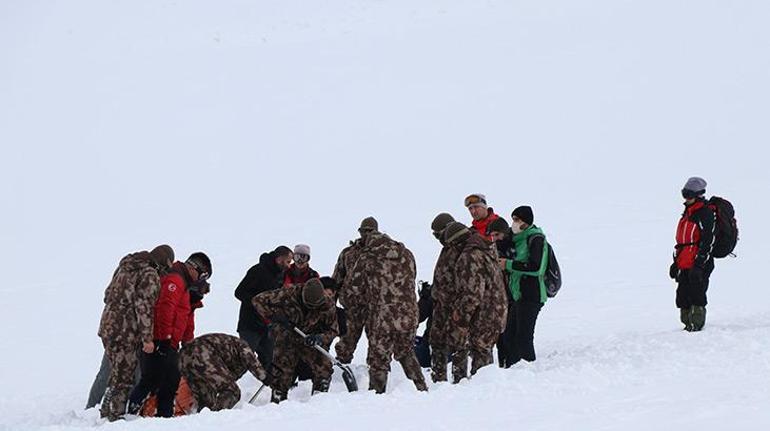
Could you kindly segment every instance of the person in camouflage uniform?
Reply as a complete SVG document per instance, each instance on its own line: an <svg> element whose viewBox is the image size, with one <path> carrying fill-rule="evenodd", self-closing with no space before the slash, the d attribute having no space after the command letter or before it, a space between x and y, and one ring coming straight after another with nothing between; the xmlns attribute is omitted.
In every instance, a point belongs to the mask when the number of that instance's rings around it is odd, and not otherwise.
<svg viewBox="0 0 770 431"><path fill-rule="evenodd" d="M273 359L272 402L279 403L287 398L288 391L297 376L297 366L299 361L303 361L312 371L313 393L328 391L332 370L332 365L328 358L316 350L314 346L328 347L338 332L337 314L335 304L325 295L323 286L319 279L314 278L303 284L294 285L283 289L265 292L254 297L252 303L257 312L272 323L272 329L275 339L275 347ZM304 339L293 331L292 326L296 326L307 335Z"/></svg>
<svg viewBox="0 0 770 431"><path fill-rule="evenodd" d="M202 335L196 338L181 349L179 357L180 369L188 384L197 403L198 412L205 407L213 411L233 408L240 399L241 395L237 382L247 371L260 381L264 381L267 376L266 371L259 362L256 355L247 342L237 337L225 334L218 333Z"/></svg>
<svg viewBox="0 0 770 431"><path fill-rule="evenodd" d="M497 260L497 254L489 241L471 231L460 223L449 224L445 231L445 243L460 253L453 267L453 284L451 311L452 329L448 335L448 343L452 351L452 363L453 380L455 384L467 376L467 367L469 350L472 361L471 375L475 374L480 368L493 363L492 348L505 327L507 310L506 287Z"/></svg>
<svg viewBox="0 0 770 431"><path fill-rule="evenodd" d="M351 284L352 271L361 251L363 240L360 238L350 242L350 245L341 251L334 269L332 276L339 286L339 300L345 310L347 329L347 333L343 335L335 346L337 358L341 363L351 363L360 338L366 327L366 322L368 315L368 298L366 292L362 291L360 285L356 286ZM367 232L376 231L378 227L376 220L370 217L362 221L358 233L363 237Z"/></svg>
<svg viewBox="0 0 770 431"><path fill-rule="evenodd" d="M433 309L430 328L431 364L432 371L431 376L434 382L447 381L447 364L450 353L447 343L447 333L451 324L449 307L453 298L449 295L453 287L454 266L459 256L459 249L455 247L449 247L444 243L443 234L448 224L454 222L454 218L446 213L440 213L434 220L431 226L434 235L443 246L435 266L431 294L433 301Z"/></svg>
<svg viewBox="0 0 770 431"><path fill-rule="evenodd" d="M167 245L160 245L150 252L144 251L127 255L120 262L105 292L104 301L105 305L101 318L98 334L102 340L109 363L111 367L108 380L108 387L100 411L101 416L112 422L125 416L128 395L134 383L135 370L138 364L138 352L140 348L146 352L152 352L155 347L153 341L153 326L154 306L160 290L160 277L170 266L174 258L173 249Z"/></svg>
<svg viewBox="0 0 770 431"><path fill-rule="evenodd" d="M369 313L367 321L368 348L367 363L369 367L370 383L369 389L379 393L385 393L392 357L401 364L407 377L413 381L418 390L426 392L427 386L413 348L414 340L418 323L418 309L415 288L416 267L413 254L402 244L375 230L370 230L364 234L362 247L359 258L354 266L351 284L356 290L368 292Z"/></svg>

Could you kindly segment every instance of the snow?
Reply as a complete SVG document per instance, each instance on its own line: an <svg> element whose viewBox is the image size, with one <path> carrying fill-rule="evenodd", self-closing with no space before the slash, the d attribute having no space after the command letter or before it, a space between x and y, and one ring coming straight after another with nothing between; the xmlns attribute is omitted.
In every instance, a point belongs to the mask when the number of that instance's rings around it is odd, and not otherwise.
<svg viewBox="0 0 770 431"><path fill-rule="evenodd" d="M376 215L383 230L407 244L417 256L419 279L429 279L439 249L428 228L434 214L445 210L468 222L462 199L468 193L483 192L501 215L526 202L556 248L567 280L562 293L543 309L536 334L537 362L502 371L492 366L462 385L431 385L429 394L416 393L395 363L387 395L348 394L336 379L331 393L311 398L303 384L281 405L238 406L235 410L170 420L143 420L103 425L107 429L326 429L627 429L765 430L769 427L770 313L762 269L767 263L768 132L770 5L763 1L474 1L339 0L322 2L280 1L7 1L0 2L0 259L3 270L0 352L0 430L89 428L99 424L97 411L81 411L103 350L96 334L103 290L120 256L167 241L181 257L202 249L214 259L212 290L197 318L198 333L234 332L238 305L231 292L260 253L281 244L308 243L313 249L312 267L327 275L363 216ZM710 193L726 196L736 205L741 232L737 259L719 260L712 281L707 329L696 335L681 331L668 272L682 184L692 174L707 178ZM354 362L360 386L367 387L363 342ZM246 377L241 386L247 398L257 385Z"/></svg>

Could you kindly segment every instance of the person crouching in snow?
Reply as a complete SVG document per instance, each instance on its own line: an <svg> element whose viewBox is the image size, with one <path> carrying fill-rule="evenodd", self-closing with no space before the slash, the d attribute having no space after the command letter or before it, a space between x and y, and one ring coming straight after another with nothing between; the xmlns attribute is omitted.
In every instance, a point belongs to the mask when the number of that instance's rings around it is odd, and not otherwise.
<svg viewBox="0 0 770 431"><path fill-rule="evenodd" d="M241 394L237 381L248 371L257 379L264 382L267 377L267 373L258 360L256 355L247 342L235 336L220 333L201 335L185 345L179 353L180 370L187 382L197 403L197 411L207 408L213 411L232 408L240 401Z"/></svg>

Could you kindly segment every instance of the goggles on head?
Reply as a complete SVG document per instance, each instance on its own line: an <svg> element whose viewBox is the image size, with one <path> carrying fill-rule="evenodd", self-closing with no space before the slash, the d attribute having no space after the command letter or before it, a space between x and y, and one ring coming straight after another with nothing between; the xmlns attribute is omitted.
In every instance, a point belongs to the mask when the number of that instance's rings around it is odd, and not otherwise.
<svg viewBox="0 0 770 431"><path fill-rule="evenodd" d="M197 262L193 260L187 260L186 263L194 268L198 274L198 280L206 281L210 276L210 273Z"/></svg>
<svg viewBox="0 0 770 431"><path fill-rule="evenodd" d="M295 254L294 255L294 261L298 263L305 263L309 261L310 260L310 256L306 254L297 253Z"/></svg>
<svg viewBox="0 0 770 431"><path fill-rule="evenodd" d="M464 202L466 207L469 207L473 205L486 205L486 201L477 195L468 195L470 196L466 197Z"/></svg>

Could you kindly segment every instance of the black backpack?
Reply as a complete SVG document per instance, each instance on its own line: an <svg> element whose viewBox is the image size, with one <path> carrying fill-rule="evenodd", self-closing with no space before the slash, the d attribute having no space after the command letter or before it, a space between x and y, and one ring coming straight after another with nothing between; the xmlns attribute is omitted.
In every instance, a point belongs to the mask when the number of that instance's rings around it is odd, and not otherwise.
<svg viewBox="0 0 770 431"><path fill-rule="evenodd" d="M562 286L562 273L556 257L554 249L550 243L546 241L548 248L548 252L547 267L544 275L544 279L546 290L547 298L554 298L557 294ZM534 235L529 238L530 242L531 239L538 235Z"/></svg>
<svg viewBox="0 0 770 431"><path fill-rule="evenodd" d="M715 258L724 258L733 254L739 238L739 233L733 205L727 200L721 197L713 196L707 203L708 207L714 211L716 216L715 236L713 249L712 253Z"/></svg>

